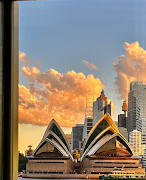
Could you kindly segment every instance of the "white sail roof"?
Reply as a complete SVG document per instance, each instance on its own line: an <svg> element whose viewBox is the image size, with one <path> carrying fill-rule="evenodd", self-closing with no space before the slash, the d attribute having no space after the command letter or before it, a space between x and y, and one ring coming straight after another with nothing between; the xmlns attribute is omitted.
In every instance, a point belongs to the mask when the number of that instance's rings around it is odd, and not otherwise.
<svg viewBox="0 0 146 180"><path fill-rule="evenodd" d="M118 137L123 144L128 150L131 155L133 155L133 151L132 148L128 142L120 133L116 125L109 114L107 112L94 126L91 130L88 136L83 145L83 147L82 152L80 160L82 161L85 157L93 155L97 150L109 140L115 137Z"/></svg>
<svg viewBox="0 0 146 180"><path fill-rule="evenodd" d="M48 126L41 141L35 150L33 154L33 156L35 156L41 147L45 142L49 142L50 143L55 147L61 152L63 156L67 157L73 160L73 158L70 152L70 147L68 143L67 139L64 133L56 121L53 119Z"/></svg>

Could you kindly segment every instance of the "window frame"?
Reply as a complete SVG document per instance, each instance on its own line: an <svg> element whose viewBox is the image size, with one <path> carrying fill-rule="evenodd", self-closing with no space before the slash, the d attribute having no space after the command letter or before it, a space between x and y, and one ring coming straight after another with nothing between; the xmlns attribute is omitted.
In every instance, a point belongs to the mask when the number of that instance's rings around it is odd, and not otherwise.
<svg viewBox="0 0 146 180"><path fill-rule="evenodd" d="M19 56L18 49L19 49L18 44L18 16L19 18L18 9L18 3L11 0L0 0L0 17L1 21L0 36L0 180L17 180L18 176L18 58L18 54Z"/></svg>

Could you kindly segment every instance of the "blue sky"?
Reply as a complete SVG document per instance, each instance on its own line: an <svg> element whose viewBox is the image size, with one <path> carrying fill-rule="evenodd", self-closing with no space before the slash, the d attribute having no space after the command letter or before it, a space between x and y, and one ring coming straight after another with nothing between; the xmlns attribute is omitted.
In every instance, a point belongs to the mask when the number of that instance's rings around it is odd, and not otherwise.
<svg viewBox="0 0 146 180"><path fill-rule="evenodd" d="M51 68L55 69L62 73L64 73L70 70L74 70L77 72L82 72L86 75L91 73L102 80L106 87L106 92L110 99L112 95L114 102L119 104L122 102L117 100L117 95L115 91L114 81L115 75L112 64L115 59L116 58L125 53L124 46L124 42L132 43L138 40L142 48L146 49L146 37L145 33L146 29L146 2L142 0L71 0L50 0L46 1L40 1L20 2L20 13L19 28L20 36L19 46L21 51L25 52L34 62L41 61L40 69L43 72ZM95 64L99 69L98 71L90 70L81 63L83 59ZM20 83L23 84L27 83L25 78L20 75ZM22 65L20 62L20 70Z"/></svg>

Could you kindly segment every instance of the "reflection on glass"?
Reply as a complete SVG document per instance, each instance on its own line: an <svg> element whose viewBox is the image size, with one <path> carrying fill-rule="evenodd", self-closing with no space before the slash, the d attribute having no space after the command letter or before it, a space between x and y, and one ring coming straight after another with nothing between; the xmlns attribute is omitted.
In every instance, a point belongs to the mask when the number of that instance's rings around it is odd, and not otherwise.
<svg viewBox="0 0 146 180"><path fill-rule="evenodd" d="M109 113L116 124L120 124L119 131L123 136L128 137L128 133L139 127L143 137L144 144L146 145L145 132L140 129L144 129L145 121L140 119L140 115L146 119L145 113L146 109L145 103L145 93L141 95L143 106L140 106L139 97L140 90L144 89L146 80L146 17L146 2L137 0L125 0L113 1L103 0L79 1L76 0L27 2L19 2L20 8L20 14L19 25L20 29L19 58L19 73L20 77L19 84L19 150L24 153L28 145L32 145L34 150L40 142L46 128L53 118L61 126L65 133L69 135L72 144L74 137L81 134L74 135L72 131L72 127L78 129L83 127L82 141L77 142L81 148L85 140L92 128L104 114ZM102 121L90 137L85 149L87 149L90 142L102 131L109 126L106 121ZM64 138L55 125L52 131L65 142ZM141 89L129 89L135 81L143 88Z"/></svg>

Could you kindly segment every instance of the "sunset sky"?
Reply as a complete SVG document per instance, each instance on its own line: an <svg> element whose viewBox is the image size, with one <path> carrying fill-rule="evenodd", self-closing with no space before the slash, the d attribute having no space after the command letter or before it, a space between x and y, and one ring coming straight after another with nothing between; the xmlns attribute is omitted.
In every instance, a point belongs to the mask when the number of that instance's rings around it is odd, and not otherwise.
<svg viewBox="0 0 146 180"><path fill-rule="evenodd" d="M113 119L117 122L117 116L121 111L121 105L123 100L127 98L129 83L134 80L141 80L146 81L146 32L146 0L53 0L43 1L19 2L19 73L19 137L19 151L24 152L30 144L35 148L41 139L47 125L53 117L62 127L65 133L71 133L71 127L78 123L83 123L84 117L86 97L90 95L96 99L99 95L101 90L105 88L105 93L108 98L112 98L114 105L114 109Z"/></svg>

